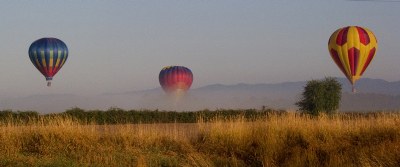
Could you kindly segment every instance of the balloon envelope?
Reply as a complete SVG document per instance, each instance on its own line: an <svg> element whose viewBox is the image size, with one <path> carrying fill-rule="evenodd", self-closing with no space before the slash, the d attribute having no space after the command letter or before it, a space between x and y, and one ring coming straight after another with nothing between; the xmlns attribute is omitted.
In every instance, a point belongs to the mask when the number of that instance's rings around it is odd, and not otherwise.
<svg viewBox="0 0 400 167"><path fill-rule="evenodd" d="M55 75L62 67L66 61L68 57L68 48L64 42L56 38L42 38L33 42L30 46L28 51L30 59L33 64L44 76L48 82L49 87L52 79Z"/></svg>
<svg viewBox="0 0 400 167"><path fill-rule="evenodd" d="M160 84L165 92L169 93L179 91L187 91L190 87L193 81L193 75L190 69L187 68L182 66L167 66L162 69L159 74L159 80Z"/></svg>
<svg viewBox="0 0 400 167"><path fill-rule="evenodd" d="M333 60L339 68L345 75L353 86L355 83L363 74L374 57L377 50L377 40L373 32L366 28L361 27L357 26L347 26L349 27L344 27L337 30L332 34L329 40L328 47L331 56Z"/></svg>

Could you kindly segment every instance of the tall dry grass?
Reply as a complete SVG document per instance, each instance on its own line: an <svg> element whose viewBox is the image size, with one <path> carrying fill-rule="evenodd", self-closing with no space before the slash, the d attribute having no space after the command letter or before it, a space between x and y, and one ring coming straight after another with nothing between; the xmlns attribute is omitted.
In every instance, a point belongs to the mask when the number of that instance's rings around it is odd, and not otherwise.
<svg viewBox="0 0 400 167"><path fill-rule="evenodd" d="M400 113L380 113L367 116L362 114L356 115L340 115L313 117L305 116L295 113L287 113L285 114L273 114L250 121L242 117L227 118L217 117L207 122L200 118L197 124L157 124L97 125L90 123L81 124L71 118L59 117L49 118L33 121L27 125L7 123L0 123L0 166L400 166Z"/></svg>
<svg viewBox="0 0 400 167"><path fill-rule="evenodd" d="M221 162L217 165L229 164L229 166L400 166L400 115L397 113L389 113L366 117L363 115L354 116L348 115L339 115L331 116L323 115L317 118L313 117L303 116L293 113L289 113L283 116L274 115L251 122L247 122L242 118L238 118L225 121L221 121L217 119L211 123L201 123L203 127L198 139L196 143L203 153L215 156L214 162Z"/></svg>

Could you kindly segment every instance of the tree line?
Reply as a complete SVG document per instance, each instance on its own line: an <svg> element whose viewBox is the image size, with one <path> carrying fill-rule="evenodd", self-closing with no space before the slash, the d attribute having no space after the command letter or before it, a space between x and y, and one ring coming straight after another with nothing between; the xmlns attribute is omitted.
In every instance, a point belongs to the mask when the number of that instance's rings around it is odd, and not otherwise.
<svg viewBox="0 0 400 167"><path fill-rule="evenodd" d="M67 110L61 113L40 114L35 111L16 111L6 110L0 111L0 122L6 123L9 122L21 124L27 124L36 122L41 119L52 118L70 118L73 120L84 123L101 124L125 124L132 123L130 124L143 123L196 123L200 117L203 121L208 121L216 117L225 118L243 117L248 120L252 120L272 113L277 114L285 113L285 110L276 110L263 108L259 110L255 109L233 110L235 109L222 109L213 111L209 110L191 111L186 111L182 112L172 111L146 110L126 110L118 108L111 108L107 110L86 110L76 107Z"/></svg>
<svg viewBox="0 0 400 167"><path fill-rule="evenodd" d="M246 120L251 121L272 116L284 116L289 113L284 110L267 109L264 107L261 109L228 109L210 110L188 111L184 112L170 111L148 110L125 110L118 108L111 108L107 110L86 110L76 107L67 110L61 113L40 114L35 111L20 111L4 110L0 111L0 125L14 124L15 125L24 125L35 124L39 122L45 123L54 120L66 118L84 124L95 124L99 125L112 124L129 124L152 123L196 123L201 119L206 122L211 121L217 118L218 120L242 117ZM374 112L351 112L329 113L325 113L334 117L338 117L343 120L349 120L363 118L376 118L384 116L388 114L400 114L395 111L388 111L384 112L376 111ZM300 117L307 116L314 117L313 113L303 112L293 113Z"/></svg>

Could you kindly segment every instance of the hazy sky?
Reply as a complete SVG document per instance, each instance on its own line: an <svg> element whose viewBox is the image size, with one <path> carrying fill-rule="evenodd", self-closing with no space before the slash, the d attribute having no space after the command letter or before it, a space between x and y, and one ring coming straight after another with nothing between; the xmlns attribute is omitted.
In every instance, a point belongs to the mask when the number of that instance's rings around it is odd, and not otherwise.
<svg viewBox="0 0 400 167"><path fill-rule="evenodd" d="M215 1L175 0L152 1L148 0L135 1L121 0L115 1L103 0L6 0L0 2L0 96L26 96L34 94L66 93L71 94L98 94L108 92L121 92L154 88L159 87L158 75L162 67L169 65L182 65L192 69L194 76L193 88L216 83L226 84L249 83L271 83L317 79L326 76L344 76L333 62L327 50L328 39L333 31L343 26L356 25L367 27L375 33L379 47L376 55L363 77L384 79L390 81L400 80L400 19L400 3L390 2L327 0L222 0ZM31 63L28 56L28 48L32 42L43 37L55 37L64 41L69 49L69 57L65 65L54 78L52 87L48 89L44 78Z"/></svg>

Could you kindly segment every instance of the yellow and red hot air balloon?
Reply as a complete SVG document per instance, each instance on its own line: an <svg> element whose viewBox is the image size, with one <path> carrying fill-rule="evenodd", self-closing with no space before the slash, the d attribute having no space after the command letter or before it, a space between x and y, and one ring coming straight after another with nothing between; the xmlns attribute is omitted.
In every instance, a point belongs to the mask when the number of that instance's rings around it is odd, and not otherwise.
<svg viewBox="0 0 400 167"><path fill-rule="evenodd" d="M377 50L377 40L374 34L369 29L357 26L347 26L349 27L344 27L337 30L332 34L329 40L328 46L331 57L339 68L345 75L352 85L352 91L355 92L354 84L363 74L374 57Z"/></svg>
<svg viewBox="0 0 400 167"><path fill-rule="evenodd" d="M193 75L190 69L187 68L182 66L167 66L162 69L159 74L159 80L160 84L165 92L170 93L179 93L179 92L183 93L187 91L190 87L193 81Z"/></svg>

